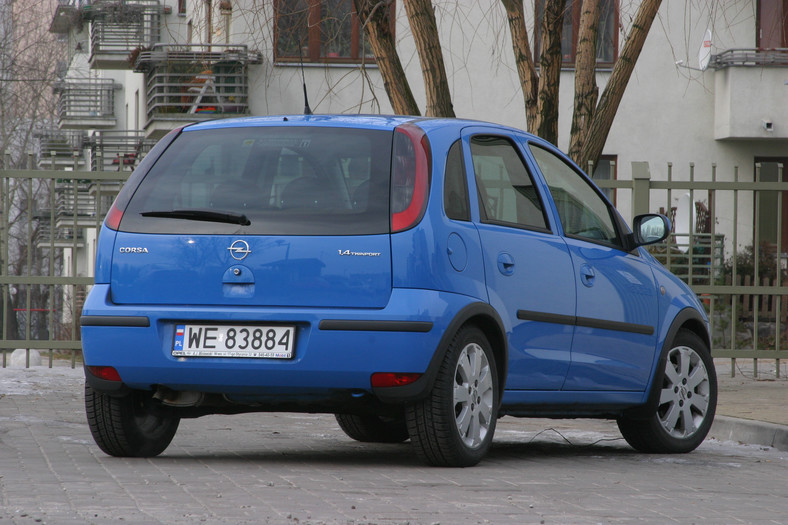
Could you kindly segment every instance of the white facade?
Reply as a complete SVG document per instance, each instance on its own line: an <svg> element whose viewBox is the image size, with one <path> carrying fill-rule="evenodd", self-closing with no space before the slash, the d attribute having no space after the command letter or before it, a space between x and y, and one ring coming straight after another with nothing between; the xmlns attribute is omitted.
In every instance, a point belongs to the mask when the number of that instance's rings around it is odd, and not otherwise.
<svg viewBox="0 0 788 525"><path fill-rule="evenodd" d="M717 165L717 180L732 181L737 166L739 181L753 180L755 160L788 158L788 64L716 67L698 70L698 53L708 29L712 32L711 54L718 55L727 50L757 48L760 10L781 3L774 0L728 0L724 2L689 0L685 2L663 2L627 88L603 152L615 157L618 179L631 179L631 162L648 161L652 180L665 180L671 162L673 179L687 179L693 162L695 179L711 180L712 164ZM434 0L434 4L456 116L497 122L522 128L526 125L523 101L513 60L510 37L503 5L498 1ZM159 42L166 44L246 45L250 52L258 52L262 62L248 64L248 108L251 115L298 113L303 111L302 69L297 62L276 63L274 2L184 0L182 9L176 0L163 0ZM316 113L388 113L392 110L375 65L307 63L303 67L311 108ZM123 87L115 93L116 130L151 129L146 101L146 75L128 68L115 70L86 69L88 50L73 54L74 74L113 79ZM426 106L421 69L401 0L396 5L396 35L400 56L420 108ZM573 71L567 68L561 75L559 130L559 148L568 147L573 100ZM640 1L618 0L617 17L620 23L618 42L620 50ZM730 238L735 227L731 218L718 213L716 229ZM620 192L616 204L627 218L631 210L626 192ZM738 239L752 238L752 221L739 224ZM529 30L533 39L533 1L525 0ZM601 93L610 70L597 73ZM719 210L731 205L722 197L714 205Z"/></svg>

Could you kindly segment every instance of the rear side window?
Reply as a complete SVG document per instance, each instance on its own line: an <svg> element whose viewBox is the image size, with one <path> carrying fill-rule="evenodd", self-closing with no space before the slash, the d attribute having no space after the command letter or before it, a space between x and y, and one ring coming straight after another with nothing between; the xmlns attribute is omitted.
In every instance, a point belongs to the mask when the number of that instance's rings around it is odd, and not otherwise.
<svg viewBox="0 0 788 525"><path fill-rule="evenodd" d="M119 230L133 232L233 234L310 235L352 235L385 233L389 232L389 181L392 135L391 131L291 126L228 128L183 132L161 156L135 192L123 216ZM215 214L241 214L249 220L243 225L215 221L206 211ZM183 219L172 213L180 211L192 213L198 220Z"/></svg>
<svg viewBox="0 0 788 525"><path fill-rule="evenodd" d="M542 204L536 188L515 145L505 138L494 136L476 136L471 138L470 144L483 221L510 226L547 230L547 225Z"/></svg>
<svg viewBox="0 0 788 525"><path fill-rule="evenodd" d="M458 140L453 144L448 152L445 171L444 186L444 209L447 217L454 220L470 221L470 209L466 176L463 162L461 141Z"/></svg>

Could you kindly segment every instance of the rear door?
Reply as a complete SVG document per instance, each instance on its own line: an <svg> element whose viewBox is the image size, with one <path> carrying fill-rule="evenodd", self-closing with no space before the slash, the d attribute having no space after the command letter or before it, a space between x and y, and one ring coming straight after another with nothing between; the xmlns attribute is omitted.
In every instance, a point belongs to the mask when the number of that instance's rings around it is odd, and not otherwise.
<svg viewBox="0 0 788 525"><path fill-rule="evenodd" d="M228 128L183 132L156 163L136 191L124 213L116 241L111 278L112 301L123 304L153 304L384 307L391 293L391 261L389 235L389 186L391 131L379 130L292 126Z"/></svg>
<svg viewBox="0 0 788 525"><path fill-rule="evenodd" d="M575 291L571 259L564 241L551 231L542 200L531 176L526 168L519 145L513 137L492 129L470 128L465 131L463 138L466 150L466 165L470 167L478 194L480 213L478 228L482 246L486 280L490 302L503 317L509 331L509 366L506 390L556 390L561 388L569 366L573 327L565 322L575 314Z"/></svg>

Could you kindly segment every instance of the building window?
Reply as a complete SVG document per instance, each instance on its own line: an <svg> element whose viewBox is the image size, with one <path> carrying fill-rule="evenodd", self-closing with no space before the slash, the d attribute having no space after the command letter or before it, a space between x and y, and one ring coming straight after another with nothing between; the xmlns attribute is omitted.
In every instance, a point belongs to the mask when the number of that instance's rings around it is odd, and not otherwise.
<svg viewBox="0 0 788 525"><path fill-rule="evenodd" d="M374 56L367 42L352 0L277 0L275 7L275 60L281 62L345 62L374 61ZM394 7L392 1L391 10L392 25L394 18Z"/></svg>
<svg viewBox="0 0 788 525"><path fill-rule="evenodd" d="M601 0L600 10L601 9L597 40L597 65L612 65L618 57L618 0ZM564 12L561 47L563 64L570 65L575 63L581 12L582 0L567 0ZM544 10L545 0L536 0L536 14L535 41L536 61L539 62L541 37L541 22Z"/></svg>
<svg viewBox="0 0 788 525"><path fill-rule="evenodd" d="M761 49L766 49L783 48L788 47L788 0L758 0L757 6L758 16L757 47Z"/></svg>
<svg viewBox="0 0 788 525"><path fill-rule="evenodd" d="M181 15L185 14L186 12L186 0L177 0L177 13Z"/></svg>

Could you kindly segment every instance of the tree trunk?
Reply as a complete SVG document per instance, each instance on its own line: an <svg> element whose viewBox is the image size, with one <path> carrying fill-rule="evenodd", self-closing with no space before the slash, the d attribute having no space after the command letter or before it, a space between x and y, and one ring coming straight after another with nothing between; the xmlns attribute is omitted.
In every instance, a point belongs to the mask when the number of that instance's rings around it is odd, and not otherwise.
<svg viewBox="0 0 788 525"><path fill-rule="evenodd" d="M643 0L639 8L621 54L615 65L608 83L601 96L587 133L587 137L580 154L576 161L581 166L587 166L589 161L597 165L626 87L662 0Z"/></svg>
<svg viewBox="0 0 788 525"><path fill-rule="evenodd" d="M355 8L364 27L384 83L385 88L395 114L419 116L420 112L412 93L406 76L398 55L392 31L391 6L392 0L354 0Z"/></svg>
<svg viewBox="0 0 788 525"><path fill-rule="evenodd" d="M568 153L573 160L577 160L579 156L586 138L588 130L593 118L598 95L598 88L596 82L596 49L600 12L600 0L584 0L582 4L575 64L575 84L574 109L571 130L570 144ZM582 169L586 170L587 166L580 165Z"/></svg>
<svg viewBox="0 0 788 525"><path fill-rule="evenodd" d="M515 62L523 94L526 116L527 130L533 132L535 129L537 102L537 91L539 79L537 74L529 41L524 13L523 0L501 0L507 13L508 23L511 35Z"/></svg>
<svg viewBox="0 0 788 525"><path fill-rule="evenodd" d="M539 79L537 113L534 128L536 134L551 143L557 144L558 136L558 108L560 76L562 62L561 45L561 37L566 0L545 0L541 29L541 56L540 65L541 73Z"/></svg>
<svg viewBox="0 0 788 525"><path fill-rule="evenodd" d="M404 0L404 5L421 64L425 86L427 102L425 115L436 117L455 117L438 33L436 20L431 0Z"/></svg>

